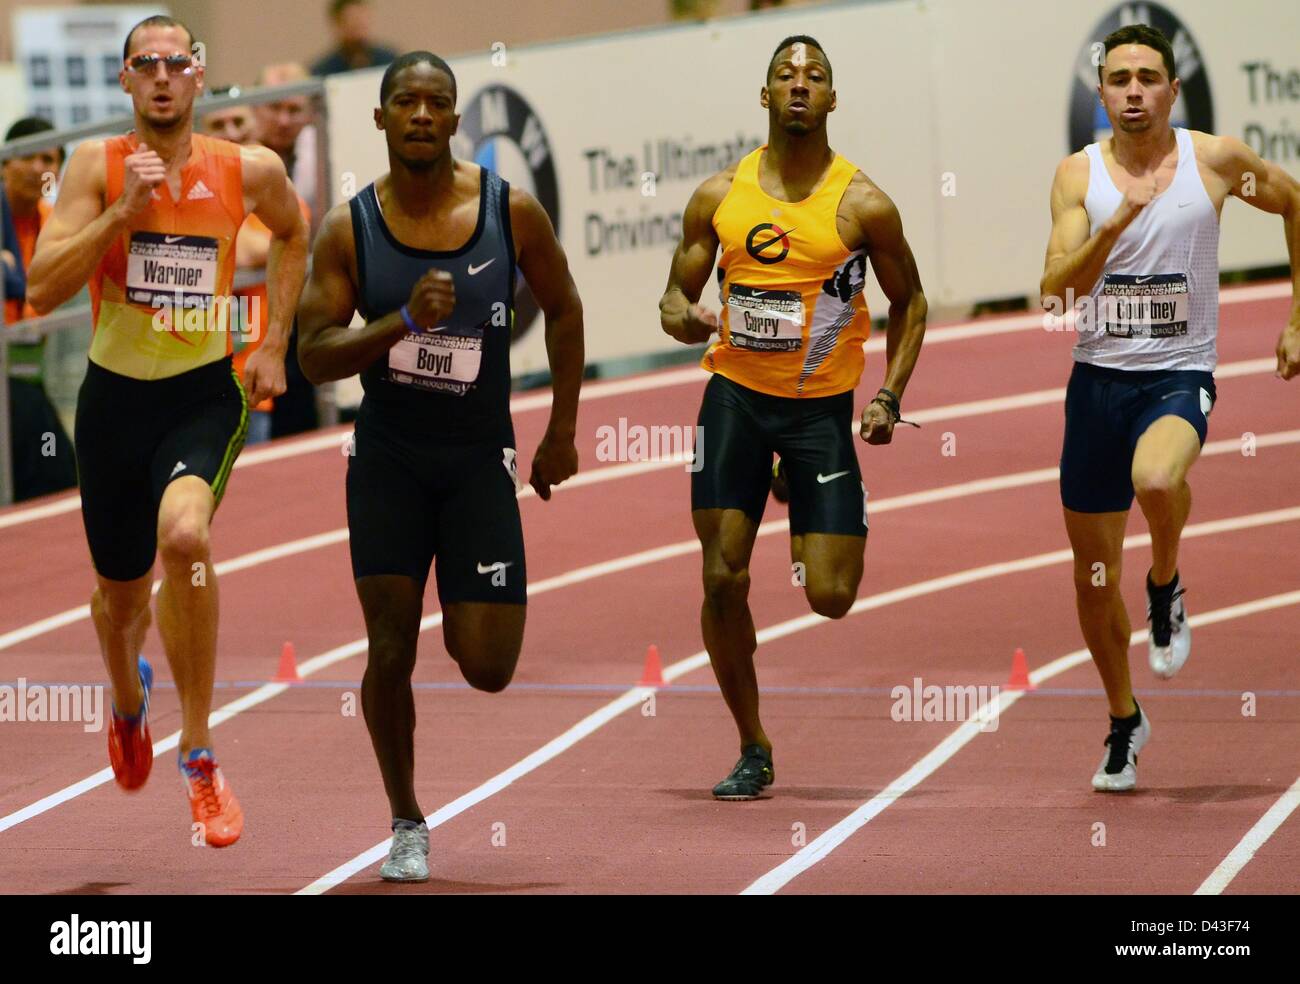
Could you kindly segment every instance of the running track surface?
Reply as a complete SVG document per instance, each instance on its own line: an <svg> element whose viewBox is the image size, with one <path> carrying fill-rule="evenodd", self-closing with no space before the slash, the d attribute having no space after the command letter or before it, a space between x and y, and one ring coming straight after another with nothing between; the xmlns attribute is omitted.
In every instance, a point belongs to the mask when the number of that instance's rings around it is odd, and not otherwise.
<svg viewBox="0 0 1300 984"><path fill-rule="evenodd" d="M188 809L171 750L159 751L150 784L133 796L104 781L105 737L76 723L0 722L0 891L38 893L534 892L1111 892L1300 891L1300 816L1287 792L1300 774L1300 685L1295 674L1300 622L1300 413L1300 384L1276 380L1270 366L1290 291L1278 283L1223 292L1218 393L1207 452L1192 471L1194 506L1180 564L1191 614L1222 613L1195 630L1192 660L1173 682L1153 678L1141 643L1132 649L1133 680L1155 726L1134 795L1096 795L1088 781L1102 754L1107 712L1091 662L1080 659L1004 709L994 730L961 737L961 721L894 721L893 687L1005 684L1017 646L1035 671L1081 649L1064 535L1055 476L1063 419L1059 389L1068 377L1070 335L1027 326L1025 315L975 322L975 331L933 326L905 401L924 429L898 427L892 447L857 446L873 508L860 610L835 623L812 616L792 580L784 508L771 501L753 558L751 603L762 641L757 656L778 781L766 800L718 804L708 791L737 758L735 731L700 652L700 575L689 515L689 477L680 465L639 468L596 460L598 427L693 425L706 374L677 370L590 388L578 421L583 483L522 499L531 594L524 652L512 688L493 696L464 688L434 624L422 635L417 673L417 792L426 813L442 810L431 836L431 882L421 886L386 886L365 854L387 839L388 810L358 703L365 633L350 578L344 507L344 431L271 445L281 456L247 449L214 525L214 559L246 559L222 576L217 708L247 698L213 730L216 750L248 817L243 840L226 851L191 847ZM0 514L0 684L104 682L92 625L75 613L40 632L29 627L86 603L92 583L79 512L57 507L33 519L30 503ZM179 705L155 631L145 647L159 674L151 721L156 742L179 727ZM1139 543L1125 553L1124 593L1136 631L1143 627L1148 550ZM523 476L546 422L545 399L524 397L515 414ZM657 645L672 682L655 693L635 689L648 645ZM266 689L287 639L309 677L300 685ZM883 353L871 352L857 409L883 379ZM1290 593L1271 609L1238 611L1234 606ZM1242 454L1243 434L1256 435L1256 454ZM1135 508L1129 536L1147 531ZM432 583L425 612L438 610Z"/></svg>

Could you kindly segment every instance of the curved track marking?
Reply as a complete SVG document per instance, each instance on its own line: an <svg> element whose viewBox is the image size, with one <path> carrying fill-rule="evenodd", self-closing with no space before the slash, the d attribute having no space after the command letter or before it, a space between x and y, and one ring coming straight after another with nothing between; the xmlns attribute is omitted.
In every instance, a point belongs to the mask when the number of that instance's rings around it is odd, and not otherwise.
<svg viewBox="0 0 1300 984"><path fill-rule="evenodd" d="M654 688L634 687L610 701L528 756L426 817L426 823L431 830L508 787L513 782L552 760L629 709L638 706ZM847 614L852 615L1003 575L1034 570L1069 561L1073 555L1066 549L969 569L915 583L857 600ZM1300 520L1300 506L1195 524L1184 528L1183 539ZM390 837L316 880L294 894L322 894L385 857L391 843ZM793 634L831 620L812 612L765 628L755 633L759 644ZM1300 603L1300 591L1201 615L1197 625L1239 616L1224 613L1264 609L1259 606L1274 602L1271 607ZM705 650L663 668L664 682L671 682L710 663ZM1074 653L1036 671L1041 674L1062 672L1081 654ZM1124 550L1151 544L1149 533L1125 537ZM1000 693L999 698L1008 708L1020 694ZM1146 640L1144 630L1134 634L1132 640ZM948 753L948 757L970 739L966 738ZM1089 658L1085 649L1079 661ZM811 849L815 841L800 852Z"/></svg>
<svg viewBox="0 0 1300 984"><path fill-rule="evenodd" d="M855 833L936 771L979 734L987 721L1002 714L1022 697L1026 691L1000 691L997 699L984 703L938 745L879 793L772 870L755 881L740 893L746 895L768 895L776 892L823 859ZM1189 621L1194 628L1300 603L1300 591L1292 591L1191 616ZM1031 683L1038 685L1090 660L1091 656L1087 648L1068 654L1030 673ZM1300 779L1287 794L1293 797L1291 804L1258 839L1222 883L1229 881L1300 801ZM1143 629L1131 634L1130 646L1146 643L1149 630ZM1250 834L1254 834L1265 824L1262 820Z"/></svg>
<svg viewBox="0 0 1300 984"><path fill-rule="evenodd" d="M704 381L703 369L693 365L687 368L659 371L619 379L589 383L580 391L579 402ZM1043 327L1043 315L1036 312L998 318L983 318L927 329L926 344L931 345L988 337ZM350 432L350 428L338 428L305 438L286 440L282 445L245 451L236 462L236 468L337 448ZM70 495L39 506L15 509L0 514L0 529L77 510L80 506L80 496ZM1219 306L1291 297L1291 284L1283 282L1224 288L1220 290ZM517 396L511 399L511 413L550 408L551 394L547 391ZM887 345L882 334L867 340L864 352L884 352Z"/></svg>

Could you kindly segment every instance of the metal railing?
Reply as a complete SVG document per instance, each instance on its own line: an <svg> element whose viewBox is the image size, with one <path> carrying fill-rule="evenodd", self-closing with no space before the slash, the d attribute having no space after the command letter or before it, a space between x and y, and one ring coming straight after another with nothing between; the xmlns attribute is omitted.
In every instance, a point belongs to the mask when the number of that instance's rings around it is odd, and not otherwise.
<svg viewBox="0 0 1300 984"><path fill-rule="evenodd" d="M9 345L34 345L56 332L89 324L92 308L87 304L66 305L46 316L27 320L10 327L5 324L4 285L0 277L0 372L0 507L14 502L13 445L9 385ZM322 79L314 79L258 88L241 90L239 94L196 99L193 112L196 126L204 115L238 106L252 106L305 95L314 102L313 121L316 145L316 199L310 203L314 231L328 207L331 183L328 149L328 114ZM15 157L23 157L47 148L75 143L90 138L127 132L132 126L134 117L124 116L60 130L44 131L0 145L0 163ZM338 414L333 383L316 388L318 417L323 427L337 422ZM263 273L245 272L236 276L236 287L242 287L265 280Z"/></svg>

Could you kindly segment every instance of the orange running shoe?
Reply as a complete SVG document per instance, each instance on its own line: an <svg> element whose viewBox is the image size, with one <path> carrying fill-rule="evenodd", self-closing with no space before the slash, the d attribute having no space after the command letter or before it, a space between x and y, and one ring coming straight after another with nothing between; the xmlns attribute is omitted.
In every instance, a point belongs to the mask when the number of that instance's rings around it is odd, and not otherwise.
<svg viewBox="0 0 1300 984"><path fill-rule="evenodd" d="M108 748L111 767L117 784L125 790L135 791L144 785L150 773L153 759L153 751L148 719L149 701L153 678L152 667L141 654L138 658L138 669L143 695L143 704L135 717L122 717L113 708L108 729Z"/></svg>
<svg viewBox="0 0 1300 984"><path fill-rule="evenodd" d="M194 749L180 767L189 795L193 821L201 826L206 844L213 847L227 847L239 839L243 828L242 809L210 751L206 749Z"/></svg>

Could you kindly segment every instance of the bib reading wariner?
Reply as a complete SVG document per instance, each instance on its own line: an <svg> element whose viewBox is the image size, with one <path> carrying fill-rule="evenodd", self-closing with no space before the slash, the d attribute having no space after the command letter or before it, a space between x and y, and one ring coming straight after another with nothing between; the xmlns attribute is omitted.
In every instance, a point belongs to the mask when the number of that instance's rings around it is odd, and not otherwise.
<svg viewBox="0 0 1300 984"><path fill-rule="evenodd" d="M1218 215L1199 175L1191 135L1186 129L1175 128L1179 159L1172 183L1140 212L1115 243L1090 298L1093 312L1089 321L1081 318L1073 359L1101 367L1132 370L1188 370L1213 371L1217 363L1218 291ZM1097 143L1086 146L1090 169L1085 208L1094 235L1124 200L1109 174Z"/></svg>
<svg viewBox="0 0 1300 984"><path fill-rule="evenodd" d="M99 366L121 375L147 380L171 377L230 355L229 313L235 263L234 242L245 216L239 146L194 133L189 158L181 173L180 197L174 200L166 181L153 190L151 200L105 254L90 280L94 333L88 357ZM106 140L106 208L122 194L125 178L124 159L139 146L135 132Z"/></svg>

